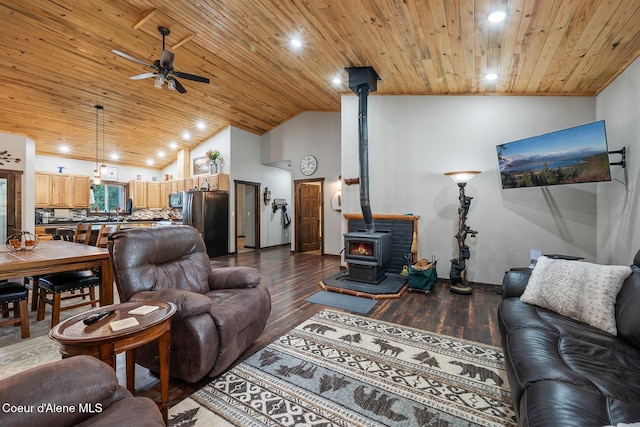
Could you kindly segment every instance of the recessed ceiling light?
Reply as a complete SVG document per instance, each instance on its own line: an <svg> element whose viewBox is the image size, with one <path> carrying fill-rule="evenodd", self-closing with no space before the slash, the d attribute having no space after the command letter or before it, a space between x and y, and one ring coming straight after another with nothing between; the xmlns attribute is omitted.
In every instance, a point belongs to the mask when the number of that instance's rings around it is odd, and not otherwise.
<svg viewBox="0 0 640 427"><path fill-rule="evenodd" d="M118 160L119 158L118 154L117 153L113 153L110 155L110 159L113 160Z"/></svg>
<svg viewBox="0 0 640 427"><path fill-rule="evenodd" d="M497 79L498 78L498 74L496 73L488 73L484 75L485 79L489 81L493 81Z"/></svg>
<svg viewBox="0 0 640 427"><path fill-rule="evenodd" d="M488 20L495 23L500 22L506 18L506 13L503 11L497 11L490 13L488 16Z"/></svg>
<svg viewBox="0 0 640 427"><path fill-rule="evenodd" d="M183 131L182 138L184 140L189 140L191 136L190 136L189 132L185 131L184 133Z"/></svg>
<svg viewBox="0 0 640 427"><path fill-rule="evenodd" d="M154 164L154 163L153 159L149 159L145 162L148 163L146 164L150 166Z"/></svg>
<svg viewBox="0 0 640 427"><path fill-rule="evenodd" d="M69 147L65 145L61 145L59 148L59 151L63 153L68 153L70 151Z"/></svg>
<svg viewBox="0 0 640 427"><path fill-rule="evenodd" d="M175 142L170 142L169 147L172 149L176 149L178 148L178 144Z"/></svg>
<svg viewBox="0 0 640 427"><path fill-rule="evenodd" d="M332 80L333 85L337 86L341 84L342 83L342 79L338 77L334 77Z"/></svg>
<svg viewBox="0 0 640 427"><path fill-rule="evenodd" d="M206 128L206 124L202 121L198 121L196 124L196 127L200 130L204 130Z"/></svg>
<svg viewBox="0 0 640 427"><path fill-rule="evenodd" d="M302 46L302 41L297 38L292 38L290 41L291 46L295 47L297 48Z"/></svg>
<svg viewBox="0 0 640 427"><path fill-rule="evenodd" d="M158 151L157 153L158 157L162 157L161 158L165 157L165 155L164 151Z"/></svg>

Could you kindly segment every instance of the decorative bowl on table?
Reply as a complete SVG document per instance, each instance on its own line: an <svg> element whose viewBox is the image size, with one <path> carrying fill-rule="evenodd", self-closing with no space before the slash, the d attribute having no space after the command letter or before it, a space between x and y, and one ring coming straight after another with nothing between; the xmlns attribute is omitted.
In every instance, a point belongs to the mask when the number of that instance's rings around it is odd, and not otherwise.
<svg viewBox="0 0 640 427"><path fill-rule="evenodd" d="M30 250L34 249L37 245L38 241L37 236L30 232L26 231L16 230L16 232L8 237L6 243L7 248L14 251L21 251Z"/></svg>

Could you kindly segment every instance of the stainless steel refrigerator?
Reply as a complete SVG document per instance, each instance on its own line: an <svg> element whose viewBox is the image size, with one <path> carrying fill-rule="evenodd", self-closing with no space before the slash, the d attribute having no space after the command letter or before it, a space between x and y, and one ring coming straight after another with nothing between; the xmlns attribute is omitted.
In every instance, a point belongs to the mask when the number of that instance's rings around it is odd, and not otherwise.
<svg viewBox="0 0 640 427"><path fill-rule="evenodd" d="M183 223L191 226L197 229L200 233L206 245L208 255L210 258L228 254L229 238L229 193L221 191L195 191L185 191L183 194Z"/></svg>

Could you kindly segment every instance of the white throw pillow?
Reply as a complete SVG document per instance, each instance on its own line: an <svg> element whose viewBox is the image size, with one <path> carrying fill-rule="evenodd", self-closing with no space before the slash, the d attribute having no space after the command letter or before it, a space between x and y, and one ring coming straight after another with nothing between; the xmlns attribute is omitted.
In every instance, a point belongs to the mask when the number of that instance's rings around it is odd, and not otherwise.
<svg viewBox="0 0 640 427"><path fill-rule="evenodd" d="M586 262L551 259L543 256L539 258L522 296L521 301L551 310L557 313L588 324L611 334L617 335L615 316L615 303L617 295L624 281L631 273L631 268L627 266L610 266L594 264Z"/></svg>

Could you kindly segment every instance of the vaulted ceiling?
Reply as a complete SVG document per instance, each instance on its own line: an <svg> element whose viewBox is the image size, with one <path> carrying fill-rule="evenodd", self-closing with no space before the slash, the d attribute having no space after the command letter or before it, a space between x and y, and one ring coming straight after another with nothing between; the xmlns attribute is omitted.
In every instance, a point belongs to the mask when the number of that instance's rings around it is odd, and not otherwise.
<svg viewBox="0 0 640 427"><path fill-rule="evenodd" d="M345 66L373 66L381 78L376 95L406 94L423 95L486 94L505 95L597 95L640 54L640 0L116 0L0 0L0 132L26 135L36 141L36 153L94 161L96 157L96 105L104 105L104 142L102 136L102 114L99 123L99 158L107 157L107 163L146 167L148 158L154 159L154 168L162 168L176 159L176 149L168 148L171 141L188 150L230 125L261 135L304 111L339 111L341 94L349 93ZM111 52L115 49L150 64L162 56L162 39L157 26L170 28L165 47L175 53L174 70L210 78L209 84L178 78L188 93L154 88L154 79L130 80L132 76L153 70ZM502 23L489 23L487 15L496 8L508 14ZM492 83L483 78L489 71L499 75ZM289 44L294 36L303 43L298 49ZM118 152L120 161L108 160L109 153ZM69 154L58 152L61 145L69 146ZM183 131L191 132L191 140L182 140ZM195 127L200 119L207 125L203 130ZM344 82L336 86L331 81L337 76ZM166 152L165 157L157 157L158 150Z"/></svg>

